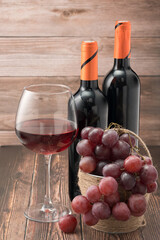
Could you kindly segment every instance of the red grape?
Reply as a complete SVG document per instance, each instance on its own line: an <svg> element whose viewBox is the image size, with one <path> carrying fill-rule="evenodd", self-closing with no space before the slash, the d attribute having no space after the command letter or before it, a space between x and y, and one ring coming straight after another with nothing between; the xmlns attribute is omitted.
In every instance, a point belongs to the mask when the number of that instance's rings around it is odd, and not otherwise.
<svg viewBox="0 0 160 240"><path fill-rule="evenodd" d="M143 160L142 161L143 165L147 164L148 165L153 165L152 159L147 156L143 156Z"/></svg>
<svg viewBox="0 0 160 240"><path fill-rule="evenodd" d="M139 182L137 179L136 184L132 190L132 193L135 193L133 194L138 193L144 195L146 194L147 190L146 184L145 186L140 180Z"/></svg>
<svg viewBox="0 0 160 240"><path fill-rule="evenodd" d="M147 193L151 193L156 191L158 187L157 182L153 182L149 184L147 184Z"/></svg>
<svg viewBox="0 0 160 240"><path fill-rule="evenodd" d="M107 219L110 217L111 213L111 212L110 208L108 204L104 202L97 202L93 204L92 209L92 214L98 219L102 219L100 220Z"/></svg>
<svg viewBox="0 0 160 240"><path fill-rule="evenodd" d="M119 159L114 162L114 163L118 165L119 166L121 171L123 170L124 166L124 160Z"/></svg>
<svg viewBox="0 0 160 240"><path fill-rule="evenodd" d="M94 171L96 167L96 161L94 157L90 156L86 156L82 158L81 159L79 163L79 167L83 172L90 173Z"/></svg>
<svg viewBox="0 0 160 240"><path fill-rule="evenodd" d="M76 149L78 154L82 156L91 156L93 153L93 149L94 149L93 145L88 141L90 140L84 139L82 140L77 144Z"/></svg>
<svg viewBox="0 0 160 240"><path fill-rule="evenodd" d="M119 202L115 204L112 209L112 214L115 218L117 220L123 221L127 221L130 217L131 213L126 203L122 202Z"/></svg>
<svg viewBox="0 0 160 240"><path fill-rule="evenodd" d="M140 172L140 178L142 182L146 185L151 183L157 180L158 176L158 173L156 169L153 165L147 165L147 164L143 166Z"/></svg>
<svg viewBox="0 0 160 240"><path fill-rule="evenodd" d="M141 216L141 214L142 214L146 211L147 203L145 197L141 194L134 194L130 196L128 200L128 205L131 211L131 214L135 216Z"/></svg>
<svg viewBox="0 0 160 240"><path fill-rule="evenodd" d="M102 136L104 132L103 129L99 128L94 128L90 130L88 135L88 139L95 144L101 144L101 142Z"/></svg>
<svg viewBox="0 0 160 240"><path fill-rule="evenodd" d="M142 216L144 214L146 210L144 210L142 211L137 213L133 212L131 214L136 217Z"/></svg>
<svg viewBox="0 0 160 240"><path fill-rule="evenodd" d="M77 196L73 199L71 204L73 209L76 213L83 214L89 211L92 207L90 203L87 198L81 195L79 195Z"/></svg>
<svg viewBox="0 0 160 240"><path fill-rule="evenodd" d="M135 186L136 182L134 175L131 174L126 172L123 172L120 177L120 181L125 190L130 190Z"/></svg>
<svg viewBox="0 0 160 240"><path fill-rule="evenodd" d="M142 167L142 162L140 158L134 155L131 155L127 157L124 162L124 167L126 171L132 173L139 172Z"/></svg>
<svg viewBox="0 0 160 240"><path fill-rule="evenodd" d="M111 152L109 148L104 146L105 145L97 145L95 149L95 154L97 159L98 158L100 160L110 160L110 158Z"/></svg>
<svg viewBox="0 0 160 240"><path fill-rule="evenodd" d="M89 187L86 193L86 196L88 200L92 203L99 201L101 197L101 194L99 190L99 187L95 185L93 185Z"/></svg>
<svg viewBox="0 0 160 240"><path fill-rule="evenodd" d="M99 186L100 192L104 195L108 196L113 194L117 191L118 187L118 184L116 180L112 177L105 177L100 181Z"/></svg>
<svg viewBox="0 0 160 240"><path fill-rule="evenodd" d="M92 210L90 210L90 211L83 215L83 222L88 225L91 226L92 226L98 223L98 219L94 216L93 217Z"/></svg>
<svg viewBox="0 0 160 240"><path fill-rule="evenodd" d="M83 128L81 132L81 138L84 139L88 139L88 137L89 131L93 129L94 128L89 126L84 128Z"/></svg>
<svg viewBox="0 0 160 240"><path fill-rule="evenodd" d="M120 140L122 140L126 142L132 147L134 147L136 143L135 137L134 136L127 133L125 133L120 136Z"/></svg>
<svg viewBox="0 0 160 240"><path fill-rule="evenodd" d="M108 129L110 130L105 131L102 137L102 143L106 146L110 148L112 148L117 142L119 138L119 136L117 132L113 129Z"/></svg>
<svg viewBox="0 0 160 240"><path fill-rule="evenodd" d="M113 146L112 151L112 158L115 160L120 159L124 159L129 156L130 152L130 145L124 141L122 140L118 140L118 142Z"/></svg>
<svg viewBox="0 0 160 240"><path fill-rule="evenodd" d="M109 206L112 207L117 203L120 202L120 196L118 191L113 194L108 196L104 196L104 202L108 203Z"/></svg>
<svg viewBox="0 0 160 240"><path fill-rule="evenodd" d="M105 163L107 162L101 161L97 163L96 168L94 172L95 176L96 175L102 176L103 175L102 172L103 167L108 163Z"/></svg>
<svg viewBox="0 0 160 240"><path fill-rule="evenodd" d="M116 178L118 178L121 174L120 168L117 164L113 163L109 164L108 164L104 166L102 171L103 175L103 176L107 177L105 176L110 176Z"/></svg>
<svg viewBox="0 0 160 240"><path fill-rule="evenodd" d="M77 225L77 221L76 217L75 217L72 215L66 215L62 217L61 217L58 223L61 230L66 233L73 233Z"/></svg>

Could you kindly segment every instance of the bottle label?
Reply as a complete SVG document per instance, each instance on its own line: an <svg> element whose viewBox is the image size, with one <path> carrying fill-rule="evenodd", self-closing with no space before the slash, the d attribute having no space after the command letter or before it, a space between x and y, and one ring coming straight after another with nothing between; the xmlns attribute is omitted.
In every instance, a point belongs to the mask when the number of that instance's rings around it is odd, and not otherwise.
<svg viewBox="0 0 160 240"><path fill-rule="evenodd" d="M90 81L99 79L98 78L98 47L97 42L93 41L85 41L87 42L82 42L81 49L81 80Z"/></svg>
<svg viewBox="0 0 160 240"><path fill-rule="evenodd" d="M130 58L131 56L131 45L130 41L131 31L131 25L129 21L116 21L115 30L115 36L114 53L114 58L119 59L123 59Z"/></svg>

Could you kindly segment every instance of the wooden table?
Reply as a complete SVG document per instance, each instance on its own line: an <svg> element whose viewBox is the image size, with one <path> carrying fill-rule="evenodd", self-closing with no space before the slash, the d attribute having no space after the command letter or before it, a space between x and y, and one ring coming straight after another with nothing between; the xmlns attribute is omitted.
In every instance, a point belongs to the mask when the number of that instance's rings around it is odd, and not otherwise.
<svg viewBox="0 0 160 240"><path fill-rule="evenodd" d="M37 223L26 220L23 214L26 207L37 202L43 201L44 193L44 164L43 157L35 154L22 146L2 146L0 149L0 240L80 240L111 240L115 239L130 240L156 240L160 239L160 190L158 189L157 193L151 196L147 212L145 215L147 223L146 227L131 233L121 234L108 234L97 231L83 224L79 215L78 218L79 223L75 233L67 235L61 232L57 223L48 224ZM67 173L65 169L67 169L67 150L60 154L52 158L51 173L51 186L52 200L60 201L64 204L69 205L68 188ZM159 146L153 146L149 148L153 157L154 162L160 174Z"/></svg>

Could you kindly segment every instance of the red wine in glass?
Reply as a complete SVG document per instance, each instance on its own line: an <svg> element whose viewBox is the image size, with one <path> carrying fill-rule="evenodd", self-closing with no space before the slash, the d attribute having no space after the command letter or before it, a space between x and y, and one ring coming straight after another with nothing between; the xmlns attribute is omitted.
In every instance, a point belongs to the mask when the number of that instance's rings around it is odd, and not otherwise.
<svg viewBox="0 0 160 240"><path fill-rule="evenodd" d="M76 136L76 132L77 132L76 126L74 122L64 119L52 118L54 119L48 118L45 119L37 119L29 120L22 122L18 123L16 126L16 133L22 144L29 149L37 153L42 154L48 155L49 154L54 154L62 151L69 147L73 141Z"/></svg>

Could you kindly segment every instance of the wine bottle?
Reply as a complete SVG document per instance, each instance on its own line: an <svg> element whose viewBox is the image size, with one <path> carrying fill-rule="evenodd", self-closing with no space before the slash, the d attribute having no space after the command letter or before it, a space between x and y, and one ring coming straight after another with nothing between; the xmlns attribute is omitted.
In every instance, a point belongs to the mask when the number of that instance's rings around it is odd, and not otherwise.
<svg viewBox="0 0 160 240"><path fill-rule="evenodd" d="M140 97L140 82L138 77L136 73L132 70L130 66L131 48L131 42L130 38L131 34L131 25L129 21L116 21L115 28L115 34L114 57L114 64L112 70L105 76L102 87L102 90L108 100L108 123L114 122L119 124L125 128L129 129L137 134L139 133L139 119Z"/></svg>
<svg viewBox="0 0 160 240"><path fill-rule="evenodd" d="M98 83L98 46L96 41L83 41L81 47L81 74L80 87L77 92L73 95L77 111L77 115L78 127L79 131L76 139L69 149L69 189L70 199L72 200L76 195L80 194L78 186L78 180L77 176L80 158L76 151L76 146L81 137L81 130L86 126L100 127L104 129L108 124L107 120L108 118L108 106L107 99L99 88Z"/></svg>

